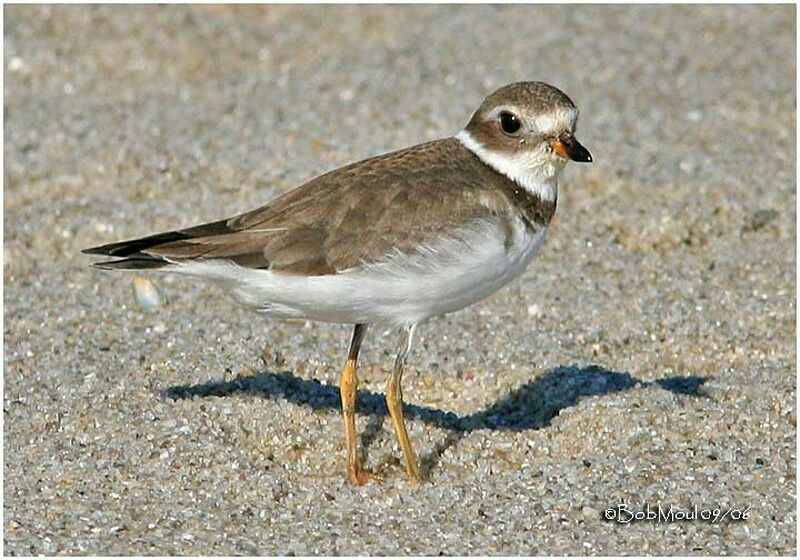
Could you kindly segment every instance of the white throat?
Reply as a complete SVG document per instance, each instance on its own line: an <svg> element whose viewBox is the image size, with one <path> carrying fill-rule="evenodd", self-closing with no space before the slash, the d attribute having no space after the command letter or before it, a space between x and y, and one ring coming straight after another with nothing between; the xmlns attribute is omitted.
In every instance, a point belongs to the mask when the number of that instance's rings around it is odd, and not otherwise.
<svg viewBox="0 0 800 560"><path fill-rule="evenodd" d="M557 194L557 175L563 165L547 159L543 160L532 155L507 156L487 149L474 139L467 130L463 130L455 136L464 146L478 157L486 164L507 177L526 190L546 201L555 201Z"/></svg>

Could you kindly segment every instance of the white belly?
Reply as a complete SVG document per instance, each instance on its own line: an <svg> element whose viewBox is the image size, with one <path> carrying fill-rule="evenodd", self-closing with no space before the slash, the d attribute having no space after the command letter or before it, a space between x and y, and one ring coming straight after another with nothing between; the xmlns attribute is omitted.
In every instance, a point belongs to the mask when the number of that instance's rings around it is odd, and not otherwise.
<svg viewBox="0 0 800 560"><path fill-rule="evenodd" d="M538 250L546 234L546 227L534 232L518 224L510 246L506 246L504 233L496 222L487 221L451 239L446 239L426 248L413 257L399 254L390 256L384 261L359 267L333 275L305 277L245 268L228 261L195 261L168 268L175 272L208 278L217 282L239 302L273 316L345 323L368 323L405 324L418 322L432 316L457 310L483 299L522 273Z"/></svg>

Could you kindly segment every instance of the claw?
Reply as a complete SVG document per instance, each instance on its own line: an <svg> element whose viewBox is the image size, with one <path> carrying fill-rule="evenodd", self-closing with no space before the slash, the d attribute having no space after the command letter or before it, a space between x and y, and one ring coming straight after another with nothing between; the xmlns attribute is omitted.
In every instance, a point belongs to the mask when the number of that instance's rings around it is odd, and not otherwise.
<svg viewBox="0 0 800 560"><path fill-rule="evenodd" d="M382 479L374 473L358 468L355 469L348 469L348 483L354 486L363 486L371 480L382 482Z"/></svg>

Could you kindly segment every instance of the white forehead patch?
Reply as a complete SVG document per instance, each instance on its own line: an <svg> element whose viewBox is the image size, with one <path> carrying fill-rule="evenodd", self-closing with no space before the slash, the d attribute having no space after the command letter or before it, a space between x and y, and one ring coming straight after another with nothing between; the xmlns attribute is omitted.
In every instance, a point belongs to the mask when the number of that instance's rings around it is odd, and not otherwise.
<svg viewBox="0 0 800 560"><path fill-rule="evenodd" d="M549 113L536 116L531 119L534 128L541 133L548 133L560 131L565 129L569 130L573 130L578 116L578 111L575 107L568 108L564 107L561 107Z"/></svg>

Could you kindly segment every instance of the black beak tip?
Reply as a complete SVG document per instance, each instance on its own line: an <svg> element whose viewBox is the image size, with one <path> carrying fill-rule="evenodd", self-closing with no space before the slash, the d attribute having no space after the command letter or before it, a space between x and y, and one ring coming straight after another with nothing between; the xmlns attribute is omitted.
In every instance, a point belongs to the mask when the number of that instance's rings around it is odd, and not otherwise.
<svg viewBox="0 0 800 560"><path fill-rule="evenodd" d="M587 149L580 145L576 145L574 151L570 155L570 159L576 162L587 163L593 163L593 158L591 154Z"/></svg>
<svg viewBox="0 0 800 560"><path fill-rule="evenodd" d="M593 160L591 153L579 142L570 134L561 141L566 145L566 156L572 161L584 163L591 163Z"/></svg>

